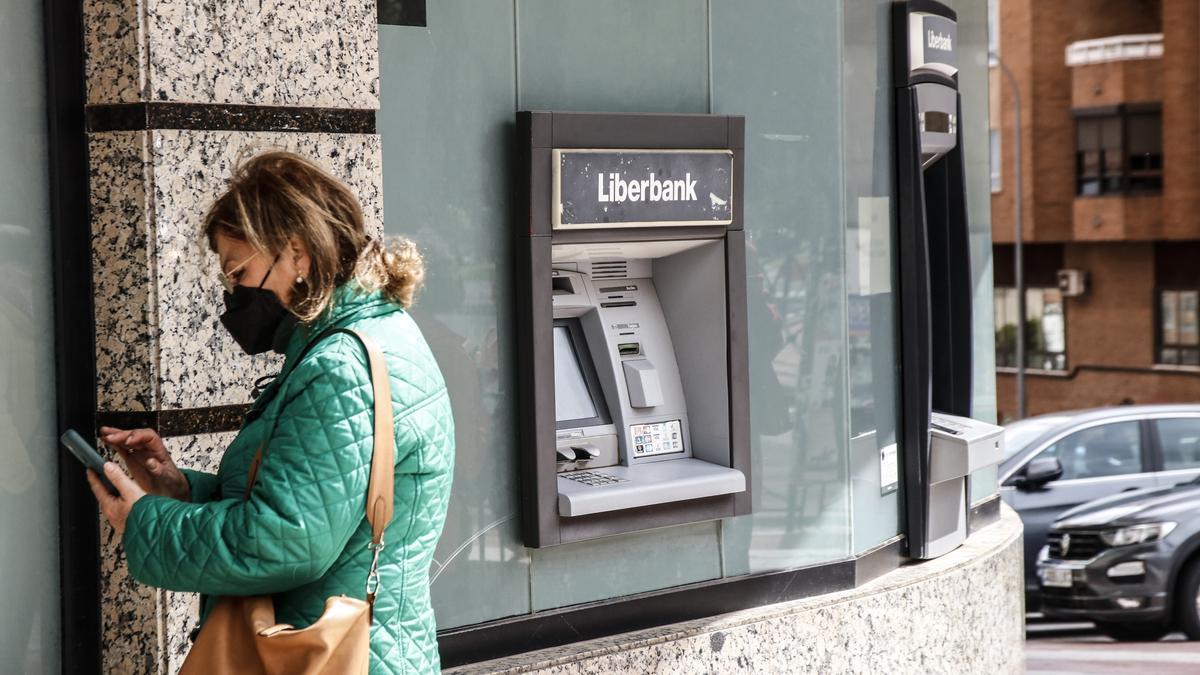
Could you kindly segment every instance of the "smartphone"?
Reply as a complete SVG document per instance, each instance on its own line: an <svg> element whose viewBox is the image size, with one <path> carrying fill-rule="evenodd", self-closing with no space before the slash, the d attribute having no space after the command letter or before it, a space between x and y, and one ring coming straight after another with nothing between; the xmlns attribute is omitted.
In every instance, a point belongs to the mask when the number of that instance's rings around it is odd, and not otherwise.
<svg viewBox="0 0 1200 675"><path fill-rule="evenodd" d="M83 464L95 472L106 489L114 496L119 496L119 492L105 476L103 468L106 461L79 433L72 429L69 429L60 436L60 442Z"/></svg>

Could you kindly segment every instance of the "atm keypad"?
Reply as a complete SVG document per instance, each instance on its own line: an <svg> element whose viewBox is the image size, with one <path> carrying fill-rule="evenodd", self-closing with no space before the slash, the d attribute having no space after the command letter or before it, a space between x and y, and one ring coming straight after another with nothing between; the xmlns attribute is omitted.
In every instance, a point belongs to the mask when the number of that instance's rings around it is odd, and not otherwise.
<svg viewBox="0 0 1200 675"><path fill-rule="evenodd" d="M681 423L678 419L667 422L631 425L633 456L645 456L683 452L684 448Z"/></svg>
<svg viewBox="0 0 1200 675"><path fill-rule="evenodd" d="M560 477L586 485L599 487L600 486L627 482L629 481L609 474L593 471L576 471L560 474Z"/></svg>

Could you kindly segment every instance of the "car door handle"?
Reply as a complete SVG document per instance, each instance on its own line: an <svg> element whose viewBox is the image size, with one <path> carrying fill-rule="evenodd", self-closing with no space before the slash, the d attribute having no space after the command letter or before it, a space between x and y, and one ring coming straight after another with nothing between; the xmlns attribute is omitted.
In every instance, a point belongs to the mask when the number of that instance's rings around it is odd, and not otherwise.
<svg viewBox="0 0 1200 675"><path fill-rule="evenodd" d="M1120 491L1123 493L1133 491L1139 489L1139 488L1135 486L1130 486Z"/></svg>

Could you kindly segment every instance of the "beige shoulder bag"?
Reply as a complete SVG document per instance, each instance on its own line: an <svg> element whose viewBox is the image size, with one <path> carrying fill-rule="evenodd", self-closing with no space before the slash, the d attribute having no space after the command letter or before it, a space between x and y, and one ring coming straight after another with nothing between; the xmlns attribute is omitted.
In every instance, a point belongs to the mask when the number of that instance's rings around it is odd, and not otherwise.
<svg viewBox="0 0 1200 675"><path fill-rule="evenodd" d="M374 553L367 580L366 601L344 596L328 598L323 613L315 623L301 630L276 622L272 596L221 597L204 624L180 671L181 675L286 675L367 674L369 663L369 640L372 607L379 584L377 567L385 529L392 517L393 510L395 441L389 379L383 353L370 337L349 329L336 329L356 336L367 349L374 396L374 443L367 499L366 517L372 528L372 540L369 546ZM254 484L263 452L261 445L250 469L246 497Z"/></svg>

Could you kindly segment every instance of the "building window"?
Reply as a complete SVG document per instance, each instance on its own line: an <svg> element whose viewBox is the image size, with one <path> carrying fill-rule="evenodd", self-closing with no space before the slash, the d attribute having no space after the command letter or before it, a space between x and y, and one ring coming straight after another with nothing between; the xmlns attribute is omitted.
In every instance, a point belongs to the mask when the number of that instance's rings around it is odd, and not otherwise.
<svg viewBox="0 0 1200 675"><path fill-rule="evenodd" d="M999 0L988 0L988 49L990 54L999 55L1000 51L999 18Z"/></svg>
<svg viewBox="0 0 1200 675"><path fill-rule="evenodd" d="M1025 366L1032 369L1047 370L1066 370L1065 309L1062 293L1056 288L1026 288ZM994 304L996 335L996 362L998 367L1016 368L1017 364L1016 345L1018 308L1016 288L997 287L994 291Z"/></svg>
<svg viewBox="0 0 1200 675"><path fill-rule="evenodd" d="M1077 141L1076 169L1077 173L1077 194L1081 196L1095 196L1120 193L1161 192L1163 161L1161 119L1161 110L1144 110L1130 111L1120 107L1117 112L1094 114L1086 111L1079 113L1076 121Z"/></svg>
<svg viewBox="0 0 1200 675"><path fill-rule="evenodd" d="M996 193L1001 192L1002 186L1001 163L1002 160L1000 130L994 128L989 130L990 162L991 192Z"/></svg>
<svg viewBox="0 0 1200 675"><path fill-rule="evenodd" d="M1200 305L1200 290L1164 290L1159 292L1159 323L1157 356L1158 363L1170 365L1200 365L1200 322L1198 322L1198 305Z"/></svg>
<svg viewBox="0 0 1200 675"><path fill-rule="evenodd" d="M1126 135L1128 143L1127 166L1127 188L1131 191L1161 191L1163 182L1162 120L1160 112L1129 114L1126 118Z"/></svg>

